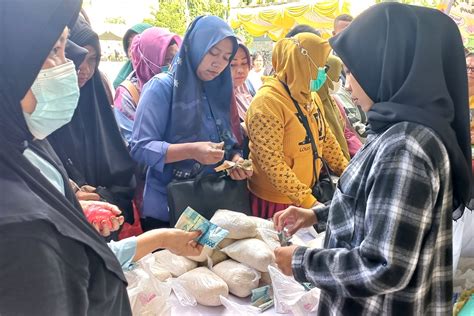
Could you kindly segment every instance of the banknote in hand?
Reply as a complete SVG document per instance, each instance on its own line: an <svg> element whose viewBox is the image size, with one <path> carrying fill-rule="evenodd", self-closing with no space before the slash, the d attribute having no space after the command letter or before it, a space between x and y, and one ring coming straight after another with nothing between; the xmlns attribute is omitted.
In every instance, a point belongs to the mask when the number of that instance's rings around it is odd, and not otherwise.
<svg viewBox="0 0 474 316"><path fill-rule="evenodd" d="M187 207L176 223L175 228L181 229L187 231L194 231L198 230L202 232L196 241L201 245L205 245L213 249L230 233L228 231L212 223L190 207Z"/></svg>

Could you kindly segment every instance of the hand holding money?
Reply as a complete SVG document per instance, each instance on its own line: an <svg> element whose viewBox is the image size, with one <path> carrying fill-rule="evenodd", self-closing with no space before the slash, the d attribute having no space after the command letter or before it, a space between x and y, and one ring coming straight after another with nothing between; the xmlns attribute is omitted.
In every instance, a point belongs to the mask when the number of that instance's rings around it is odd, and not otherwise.
<svg viewBox="0 0 474 316"><path fill-rule="evenodd" d="M187 207L176 223L175 227L187 231L198 231L203 232L196 241L198 244L205 245L213 249L230 233L227 230L223 229L209 221L190 207Z"/></svg>
<svg viewBox="0 0 474 316"><path fill-rule="evenodd" d="M225 170L230 177L234 180L243 180L250 177L253 173L252 161L243 159L240 155L236 155L232 161L227 161L229 160L224 161L221 165L215 168L216 173Z"/></svg>

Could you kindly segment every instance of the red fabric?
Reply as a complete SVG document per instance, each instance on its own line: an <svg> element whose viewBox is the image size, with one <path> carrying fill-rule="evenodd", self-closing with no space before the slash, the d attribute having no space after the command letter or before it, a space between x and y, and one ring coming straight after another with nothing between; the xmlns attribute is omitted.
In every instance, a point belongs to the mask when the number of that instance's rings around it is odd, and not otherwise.
<svg viewBox="0 0 474 316"><path fill-rule="evenodd" d="M284 210L290 206L290 204L286 204L276 203L264 200L258 197L250 192L250 198L252 213L252 215L258 217L266 219L272 218L275 213Z"/></svg>
<svg viewBox="0 0 474 316"><path fill-rule="evenodd" d="M124 223L121 230L119 234L119 240L134 236L137 236L143 233L143 230L141 226L140 215L139 211L142 207L143 201L144 181L138 181L134 199L133 202L133 214L134 220L133 224Z"/></svg>
<svg viewBox="0 0 474 316"><path fill-rule="evenodd" d="M137 236L143 233L143 231L141 225L139 212L134 200L133 205L134 222L133 224L125 223L123 224L122 229L119 234L119 240L134 236Z"/></svg>

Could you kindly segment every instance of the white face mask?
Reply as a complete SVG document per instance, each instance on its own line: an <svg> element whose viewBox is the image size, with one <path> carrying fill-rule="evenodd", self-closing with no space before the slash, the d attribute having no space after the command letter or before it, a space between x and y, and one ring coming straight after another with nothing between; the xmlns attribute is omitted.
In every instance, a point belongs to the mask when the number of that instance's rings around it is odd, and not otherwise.
<svg viewBox="0 0 474 316"><path fill-rule="evenodd" d="M41 70L31 88L37 102L34 112L30 114L23 112L28 127L32 135L38 139L43 139L61 127L70 122L77 106L79 94L78 80L73 61L69 61L64 64L52 68Z"/></svg>

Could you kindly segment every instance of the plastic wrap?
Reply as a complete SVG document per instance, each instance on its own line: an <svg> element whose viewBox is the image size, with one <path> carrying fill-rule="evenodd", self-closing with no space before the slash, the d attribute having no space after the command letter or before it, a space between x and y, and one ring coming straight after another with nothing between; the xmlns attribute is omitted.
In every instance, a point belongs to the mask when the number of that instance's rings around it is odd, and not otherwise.
<svg viewBox="0 0 474 316"><path fill-rule="evenodd" d="M210 257L212 256L214 249L211 248L207 246L204 246L202 250L200 255L196 256L188 256L187 258L193 261L200 262L207 262Z"/></svg>
<svg viewBox="0 0 474 316"><path fill-rule="evenodd" d="M258 286L261 275L259 272L252 268L240 263L239 263L231 259L230 260L226 260L214 266L212 269L213 272L225 281L229 288L229 292L239 297L245 297L249 296L252 292L252 290L257 288Z"/></svg>
<svg viewBox="0 0 474 316"><path fill-rule="evenodd" d="M256 307L249 305L244 305L233 302L223 296L220 296L220 300L222 304L232 315L256 315L260 313L260 310Z"/></svg>
<svg viewBox="0 0 474 316"><path fill-rule="evenodd" d="M296 316L308 315L308 313L313 312L317 309L319 301L320 291L317 287L307 292L304 287L293 278L285 275L276 268L270 266L269 271L272 281L274 296L274 300L275 308L277 313L291 313Z"/></svg>
<svg viewBox="0 0 474 316"><path fill-rule="evenodd" d="M241 263L243 263L261 272L268 272L268 266L274 264L275 258L273 251L267 246L267 244L260 240L255 238L239 240L221 250L225 253L231 258Z"/></svg>
<svg viewBox="0 0 474 316"><path fill-rule="evenodd" d="M227 297L229 294L229 290L227 285L224 280L223 280L210 270L204 267L199 267L180 276L177 280L183 287L187 291L188 295L192 296L199 304L207 306L219 306L221 303L219 296Z"/></svg>
<svg viewBox="0 0 474 316"><path fill-rule="evenodd" d="M273 229L263 228L258 228L257 230L258 232L257 239L261 240L270 248L273 252L276 248L281 246L280 243L277 231Z"/></svg>
<svg viewBox="0 0 474 316"><path fill-rule="evenodd" d="M255 237L257 234L256 225L254 221L248 216L242 213L226 210L218 210L213 216L210 221L220 227L228 231L227 238L236 239L242 239Z"/></svg>
<svg viewBox="0 0 474 316"><path fill-rule="evenodd" d="M167 250L163 250L153 254L155 259L155 265L165 270L170 272L173 276L178 277L187 272L191 270L196 268L198 264L195 262L185 257L179 256L174 254Z"/></svg>
<svg viewBox="0 0 474 316"><path fill-rule="evenodd" d="M171 292L171 286L169 282L162 282L155 278L151 271L152 265L154 261L150 254L138 262L137 266L134 270L125 272L125 275L129 283L127 290L132 310L133 315L147 316L150 315L171 315L171 308L167 302Z"/></svg>

